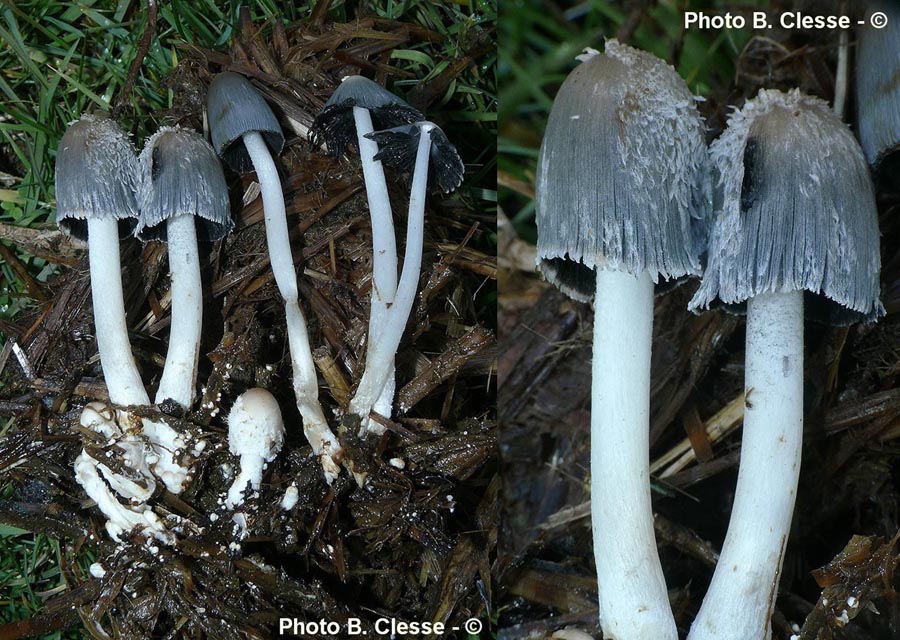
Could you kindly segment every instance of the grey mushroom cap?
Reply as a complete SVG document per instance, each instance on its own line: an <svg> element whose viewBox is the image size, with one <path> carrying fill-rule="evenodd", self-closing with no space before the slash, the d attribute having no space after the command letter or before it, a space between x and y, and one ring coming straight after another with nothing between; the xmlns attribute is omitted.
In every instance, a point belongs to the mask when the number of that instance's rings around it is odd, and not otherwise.
<svg viewBox="0 0 900 640"><path fill-rule="evenodd" d="M357 138L353 107L360 107L369 110L375 131L390 129L398 126L415 123L425 119L422 113L374 81L359 75L344 78L315 119L310 131L310 141L317 146L325 144L330 154L337 157L343 154L348 146L356 146Z"/></svg>
<svg viewBox="0 0 900 640"><path fill-rule="evenodd" d="M900 55L900 2L874 2L867 13L867 19L877 10L888 15L887 25L881 29L873 28L869 19L860 30L856 68L858 135L867 159L874 168L876 175L890 181L894 189L900 190L900 81Z"/></svg>
<svg viewBox="0 0 900 640"><path fill-rule="evenodd" d="M538 235L538 266L545 278L576 300L588 301L594 298L596 268L608 268L635 274L649 272L654 281L699 274L709 212L709 196L704 126L693 97L685 83L670 65L650 54L609 39L603 55L590 51L564 82L555 99L544 136L538 164L536 203Z"/></svg>
<svg viewBox="0 0 900 640"><path fill-rule="evenodd" d="M715 219L709 247L707 267L699 289L689 305L693 311L707 307L716 299L726 304L737 304L765 292L806 291L820 295L828 321L838 325L860 320L871 321L885 313L879 298L880 258L878 220L873 187L862 151L848 128L823 101L799 93L764 90L729 117L727 130L711 145L710 154L718 180L715 186Z"/></svg>
<svg viewBox="0 0 900 640"><path fill-rule="evenodd" d="M243 172L251 170L253 166L251 160L241 139L244 134L251 132L260 133L273 154L277 156L283 149L285 138L277 119L263 97L244 76L230 72L222 72L215 77L209 87L207 98L207 110L212 144L215 150L227 165L236 171Z"/></svg>
<svg viewBox="0 0 900 640"><path fill-rule="evenodd" d="M121 221L122 231L129 233L133 229L138 213L135 197L137 166L137 155L129 137L114 121L105 116L87 114L70 124L57 147L55 174L55 187L57 211L57 224L62 232L82 240L87 240L87 218L114 218Z"/></svg>
<svg viewBox="0 0 900 640"><path fill-rule="evenodd" d="M138 204L141 216L134 234L141 240L166 240L166 220L181 215L195 215L198 240L213 241L220 239L229 233L234 225L230 215L228 192L221 164L213 149L201 135L188 129L165 127L158 131L147 141L139 159Z"/></svg>
<svg viewBox="0 0 900 640"><path fill-rule="evenodd" d="M440 127L428 121L424 121L374 132L366 136L378 144L379 150L375 158L387 166L402 171L411 170L415 164L420 138L423 130L427 129L431 140L429 159L429 184L435 185L443 193L450 193L459 187L462 182L465 167L454 145L452 145Z"/></svg>

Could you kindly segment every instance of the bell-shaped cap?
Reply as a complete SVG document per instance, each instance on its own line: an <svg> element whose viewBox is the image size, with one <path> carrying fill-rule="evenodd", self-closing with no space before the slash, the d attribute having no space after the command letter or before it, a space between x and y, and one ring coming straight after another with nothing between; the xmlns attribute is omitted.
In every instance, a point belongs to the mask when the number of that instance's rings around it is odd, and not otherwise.
<svg viewBox="0 0 900 640"><path fill-rule="evenodd" d="M310 132L310 140L316 147L324 143L330 153L336 157L343 154L348 145L357 145L356 130L353 108L360 107L369 111L375 132L425 120L423 114L377 83L363 76L356 75L345 77L326 103L322 110L315 119Z"/></svg>
<svg viewBox="0 0 900 640"><path fill-rule="evenodd" d="M826 320L837 324L874 319L885 313L879 298L879 233L874 192L863 152L850 131L822 100L803 95L797 89L787 93L763 89L756 97L730 115L727 130L711 145L710 154L717 181L715 188L715 217L708 253L708 263L699 289L689 305L692 310L707 307L717 298L726 304L739 304L759 294L769 292L807 291L824 296Z"/></svg>
<svg viewBox="0 0 900 640"><path fill-rule="evenodd" d="M209 87L207 98L207 109L210 132L213 147L226 164L236 171L243 172L252 169L252 162L241 139L244 134L251 132L260 133L273 154L277 156L283 148L285 139L280 126L274 114L262 96L244 76L230 72L222 72L215 77Z"/></svg>
<svg viewBox="0 0 900 640"><path fill-rule="evenodd" d="M201 135L188 129L164 127L147 140L139 158L139 177L138 200L140 216L135 235L142 240L166 240L166 220L181 215L195 215L198 240L215 241L227 235L234 225L230 215L228 192L221 164L213 149Z"/></svg>
<svg viewBox="0 0 900 640"><path fill-rule="evenodd" d="M900 2L893 0L872 3L866 17L865 25L860 27L856 70L858 135L867 159L874 169L876 176L888 188L900 192ZM881 29L872 26L874 12L880 12L887 17L887 24Z"/></svg>
<svg viewBox="0 0 900 640"><path fill-rule="evenodd" d="M449 193L458 188L462 181L465 167L454 145L452 145L440 127L428 121L424 121L374 132L366 136L378 144L379 150L375 158L387 166L402 171L411 170L415 164L420 137L423 133L430 136L431 143L429 157L429 183L435 185L442 193Z"/></svg>
<svg viewBox="0 0 900 640"><path fill-rule="evenodd" d="M279 452L283 444L285 428L278 402L270 392L261 388L251 388L236 399L228 415L228 434L229 450L236 455L271 462Z"/></svg>
<svg viewBox="0 0 900 640"><path fill-rule="evenodd" d="M87 114L69 125L57 148L55 174L55 187L57 211L57 224L62 232L83 240L87 239L87 218L114 218L123 222L130 233L138 214L135 198L137 166L136 152L127 134L112 120L105 116Z"/></svg>
<svg viewBox="0 0 900 640"><path fill-rule="evenodd" d="M536 204L538 235L538 267L546 278L574 298L585 302L593 298L595 285L594 270L601 267L635 274L649 272L653 281L700 274L708 204L704 126L692 95L673 67L652 55L608 39L604 54L590 53L579 58L585 61L572 71L557 93L544 135L538 165Z"/></svg>

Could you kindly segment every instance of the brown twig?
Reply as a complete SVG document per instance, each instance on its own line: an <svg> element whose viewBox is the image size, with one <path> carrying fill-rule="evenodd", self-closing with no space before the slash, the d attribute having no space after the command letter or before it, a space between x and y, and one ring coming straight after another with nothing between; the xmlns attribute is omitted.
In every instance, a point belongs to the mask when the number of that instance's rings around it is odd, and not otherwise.
<svg viewBox="0 0 900 640"><path fill-rule="evenodd" d="M157 27L158 9L156 0L147 0L147 19L144 31L139 41L136 53L117 98L112 113L114 119L129 101L137 75L149 50L152 39L156 32Z"/></svg>

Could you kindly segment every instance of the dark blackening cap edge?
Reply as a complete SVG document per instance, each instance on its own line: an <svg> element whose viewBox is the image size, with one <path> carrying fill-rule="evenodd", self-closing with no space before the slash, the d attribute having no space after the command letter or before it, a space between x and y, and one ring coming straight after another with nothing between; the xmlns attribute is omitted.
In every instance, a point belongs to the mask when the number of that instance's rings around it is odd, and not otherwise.
<svg viewBox="0 0 900 640"><path fill-rule="evenodd" d="M274 156L279 155L283 149L285 138L277 119L263 97L244 76L230 72L224 72L217 75L210 84L207 99L207 108L212 146L227 165L238 172L245 172L252 169L252 162L240 137L249 132L260 132Z"/></svg>
<svg viewBox="0 0 900 640"><path fill-rule="evenodd" d="M198 240L207 241L219 240L230 232L234 225L230 212L228 192L221 164L214 150L201 135L191 130L174 127L163 127L147 140L139 158L138 204L141 214L135 234L141 241L166 240L166 220L177 215L191 215L195 217Z"/></svg>
<svg viewBox="0 0 900 640"><path fill-rule="evenodd" d="M709 153L720 177L716 189L717 210L709 247L709 260L700 287L688 307L694 311L709 308L716 299L731 306L765 292L809 291L844 308L818 314L823 319L841 324L859 320L871 322L885 313L879 298L880 251L874 192L863 153L847 127L831 111L826 103L793 90L788 93L764 90L729 117L728 129L712 145Z"/></svg>
<svg viewBox="0 0 900 640"><path fill-rule="evenodd" d="M596 287L596 275L595 268L586 265L578 261L571 260L567 257L539 257L537 267L542 276L566 295L579 302L591 302L594 298Z"/></svg>
<svg viewBox="0 0 900 640"><path fill-rule="evenodd" d="M366 136L378 144L379 150L375 158L387 166L400 171L408 171L414 168L421 133L427 130L431 140L429 159L429 184L436 185L439 191L446 194L456 190L461 184L464 176L465 166L456 149L450 142L440 127L428 121L424 121L374 132Z"/></svg>
<svg viewBox="0 0 900 640"><path fill-rule="evenodd" d="M344 78L315 119L310 131L310 140L315 147L325 144L330 155L337 157L343 155L348 146L356 146L357 138L353 107L362 107L370 112L374 131L387 129L424 120L424 115L413 107L380 85L362 76L356 75Z"/></svg>
<svg viewBox="0 0 900 640"><path fill-rule="evenodd" d="M57 224L63 233L82 240L87 240L87 219L91 217L100 218L114 218L120 221L120 231L126 233L133 229L137 215L135 196L137 165L136 153L128 135L112 120L105 116L87 114L70 123L57 148L55 172L56 212Z"/></svg>
<svg viewBox="0 0 900 640"><path fill-rule="evenodd" d="M689 89L672 67L651 54L608 40L604 55L588 49L579 59L583 62L569 75L554 102L540 154L537 179L538 267L545 278L579 301L594 299L594 270L600 266L636 274L649 272L654 282L701 274L700 256L705 245L710 208L710 184L703 122Z"/></svg>

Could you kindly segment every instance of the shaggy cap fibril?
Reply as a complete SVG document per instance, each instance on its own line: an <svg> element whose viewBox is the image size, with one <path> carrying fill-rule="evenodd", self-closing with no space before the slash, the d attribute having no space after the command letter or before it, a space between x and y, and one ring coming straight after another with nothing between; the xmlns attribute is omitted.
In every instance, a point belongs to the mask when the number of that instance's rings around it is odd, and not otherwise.
<svg viewBox="0 0 900 640"><path fill-rule="evenodd" d="M61 231L82 240L87 239L87 218L114 218L118 220L133 220L138 216L135 198L137 160L135 150L127 134L111 119L98 115L85 115L69 125L57 148L55 174L55 187L58 225Z"/></svg>
<svg viewBox="0 0 900 640"><path fill-rule="evenodd" d="M166 220L181 215L195 216L198 240L215 241L227 235L233 227L230 211L227 187L221 164L213 149L200 134L186 129L165 127L158 131L147 141L139 159L138 205L141 216L134 234L143 241L166 239Z"/></svg>
<svg viewBox="0 0 900 640"><path fill-rule="evenodd" d="M594 269L601 266L636 274L649 271L654 281L699 274L709 205L704 126L689 89L671 66L650 54L609 39L603 55L592 52L578 58L584 60L566 79L555 99L540 152L537 181L538 266L547 279L578 300L593 299Z"/></svg>
<svg viewBox="0 0 900 640"><path fill-rule="evenodd" d="M888 23L883 29L876 29L867 24L859 30L856 83L857 91L858 134L868 162L878 170L888 167L890 157L894 167L894 189L900 189L900 134L900 4L894 2L876 2L867 14L868 18L876 9L888 14Z"/></svg>
<svg viewBox="0 0 900 640"><path fill-rule="evenodd" d="M689 305L692 310L707 308L716 297L726 304L740 303L762 293L804 290L821 294L853 313L836 316L838 323L861 319L873 320L885 312L879 299L879 235L873 187L861 149L848 128L831 111L826 103L794 90L786 94L779 91L764 90L729 117L727 130L711 145L710 154L717 177L715 188L715 220L710 242L708 263L700 288Z"/></svg>
<svg viewBox="0 0 900 640"><path fill-rule="evenodd" d="M279 155L284 145L284 135L275 116L263 97L245 77L231 72L217 74L210 85L207 98L207 108L210 133L214 149L228 166L237 171L242 172L252 170L253 164L240 137L249 132L257 132L261 134L273 155Z"/></svg>
<svg viewBox="0 0 900 640"><path fill-rule="evenodd" d="M465 167L455 147L450 142L440 127L429 122L417 122L417 123L374 132L366 136L378 144L379 150L375 158L387 166L402 171L412 170L415 164L419 143L423 128L427 128L431 141L429 155L429 184L434 185L443 193L449 193L458 188L462 181Z"/></svg>
<svg viewBox="0 0 900 640"><path fill-rule="evenodd" d="M342 155L348 146L357 146L357 138L353 107L360 107L368 110L372 120L374 131L384 130L424 120L423 114L377 83L362 76L355 75L344 78L315 119L310 131L310 140L315 146L326 145L329 153L336 157Z"/></svg>

